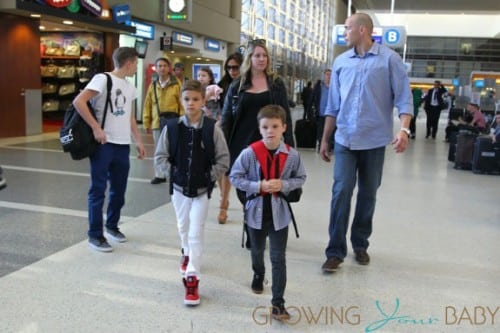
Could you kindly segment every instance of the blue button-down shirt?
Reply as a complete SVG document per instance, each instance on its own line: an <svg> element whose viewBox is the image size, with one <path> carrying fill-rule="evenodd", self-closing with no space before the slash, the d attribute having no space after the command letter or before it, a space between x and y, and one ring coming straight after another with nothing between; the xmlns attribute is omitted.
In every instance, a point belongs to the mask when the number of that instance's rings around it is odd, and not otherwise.
<svg viewBox="0 0 500 333"><path fill-rule="evenodd" d="M324 118L328 100L328 94L329 86L326 86L324 82L321 82L321 86L320 105L319 115Z"/></svg>
<svg viewBox="0 0 500 333"><path fill-rule="evenodd" d="M328 102L325 115L336 117L337 130L335 137L335 141L353 150L362 150L382 147L390 143L393 138L393 110L396 106L399 115L404 114L413 115L412 96L408 77L403 63L399 55L388 47L375 43L363 57L358 56L353 48L338 56L333 66L328 97Z"/></svg>

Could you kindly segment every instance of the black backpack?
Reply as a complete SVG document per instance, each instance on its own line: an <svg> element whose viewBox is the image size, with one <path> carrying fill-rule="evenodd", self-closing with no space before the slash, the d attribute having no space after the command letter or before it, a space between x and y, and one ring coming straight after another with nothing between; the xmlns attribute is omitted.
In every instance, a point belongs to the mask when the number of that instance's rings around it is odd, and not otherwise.
<svg viewBox="0 0 500 333"><path fill-rule="evenodd" d="M95 139L92 129L80 115L72 103L71 103L65 113L63 124L59 134L61 144L64 152L69 152L73 160L80 160L91 156L95 151L99 144ZM108 105L111 105L111 99L112 79L108 73L104 73L107 78L107 91L105 107L101 127L104 128ZM89 101L87 104L92 116L96 119L96 115L94 110Z"/></svg>

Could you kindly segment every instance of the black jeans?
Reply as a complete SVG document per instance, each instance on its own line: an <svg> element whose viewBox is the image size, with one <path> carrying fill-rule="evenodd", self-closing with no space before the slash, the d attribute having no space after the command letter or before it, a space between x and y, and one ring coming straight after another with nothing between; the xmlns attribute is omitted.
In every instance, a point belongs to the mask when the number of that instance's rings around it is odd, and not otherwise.
<svg viewBox="0 0 500 333"><path fill-rule="evenodd" d="M268 220L266 224L263 220L263 227L261 230L248 227L248 231L251 244L251 250L252 266L254 273L261 276L265 276L264 254L267 236L269 236L270 250L270 259L272 266L272 305L276 306L284 303L284 293L286 285L287 276L286 269L286 249L288 237L288 227L275 231L273 224Z"/></svg>

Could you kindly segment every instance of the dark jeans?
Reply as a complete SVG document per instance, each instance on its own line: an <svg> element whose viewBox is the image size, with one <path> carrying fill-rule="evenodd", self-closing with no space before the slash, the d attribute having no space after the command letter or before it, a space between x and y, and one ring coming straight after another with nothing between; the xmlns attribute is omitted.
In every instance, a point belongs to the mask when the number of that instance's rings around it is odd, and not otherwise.
<svg viewBox="0 0 500 333"><path fill-rule="evenodd" d="M351 228L351 242L353 249L367 249L369 245L368 239L372 232L372 223L375 207L377 190L381 183L385 152L385 147L366 150L352 150L336 142L334 150L335 157L334 170L334 182L332 190L332 194L329 229L329 242L325 252L327 258L336 257L342 259L347 255L347 247L346 236L350 214L352 194L357 180L359 181L354 219Z"/></svg>
<svg viewBox="0 0 500 333"><path fill-rule="evenodd" d="M251 250L252 266L254 273L261 276L265 276L264 254L266 242L266 237L269 236L270 250L270 259L272 266L272 298L271 303L276 306L284 303L284 293L286 285L287 276L286 269L286 249L288 237L288 227L282 229L278 231L274 230L274 226L271 222L263 223L263 228L261 230L248 227L248 231L251 244Z"/></svg>
<svg viewBox="0 0 500 333"><path fill-rule="evenodd" d="M430 106L429 108L425 110L426 112L427 117L426 122L426 127L427 131L426 133L426 137L431 136L433 137L431 138L436 138L436 137L441 110L439 106L435 107L434 106Z"/></svg>
<svg viewBox="0 0 500 333"><path fill-rule="evenodd" d="M91 181L88 196L89 227L88 236L91 238L96 238L103 237L103 208L106 188L109 180L109 197L107 210L106 227L117 231L121 210L125 202L125 194L130 164L129 156L130 150L130 146L107 143L103 145L99 145L96 151L90 158L90 167Z"/></svg>

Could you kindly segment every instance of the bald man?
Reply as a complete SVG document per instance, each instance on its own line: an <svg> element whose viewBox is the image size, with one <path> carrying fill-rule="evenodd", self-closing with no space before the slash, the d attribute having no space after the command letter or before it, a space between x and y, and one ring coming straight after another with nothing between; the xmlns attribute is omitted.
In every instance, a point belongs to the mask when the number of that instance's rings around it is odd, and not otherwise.
<svg viewBox="0 0 500 333"><path fill-rule="evenodd" d="M320 149L320 154L323 160L330 162L330 139L336 125L334 152L335 156L334 172L329 229L330 238L325 253L327 259L322 268L324 272L334 272L347 256L347 246L346 235L348 227L352 195L358 179L357 203L351 229L351 242L356 261L363 266L371 262L367 250L369 244L368 239L372 232L372 220L374 214L377 190L381 183L386 145L391 143L395 152L401 153L406 150L410 133L409 126L413 113L413 103L409 82L402 59L397 53L385 46L376 43L372 40L373 22L368 14L356 13L345 20L345 39L350 49L337 57L333 65L325 114L325 126ZM394 134L393 127L393 110L396 106L401 126Z"/></svg>

